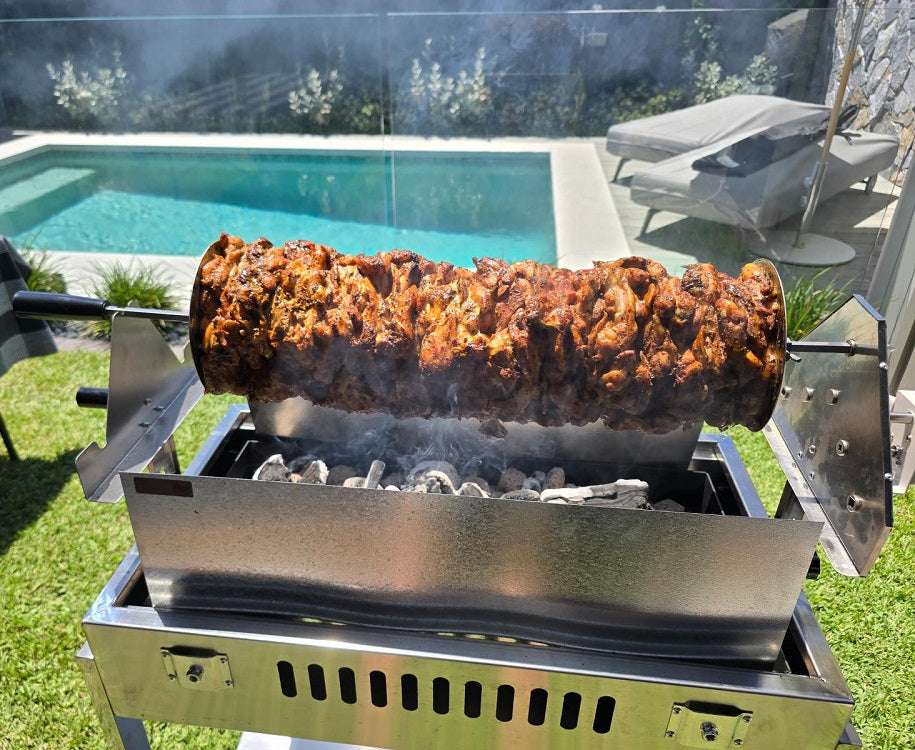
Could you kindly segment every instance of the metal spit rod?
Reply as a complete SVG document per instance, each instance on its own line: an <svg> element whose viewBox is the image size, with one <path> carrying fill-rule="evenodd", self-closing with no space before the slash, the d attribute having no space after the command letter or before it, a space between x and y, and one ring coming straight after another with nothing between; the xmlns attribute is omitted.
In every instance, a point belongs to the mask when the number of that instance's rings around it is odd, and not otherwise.
<svg viewBox="0 0 915 750"><path fill-rule="evenodd" d="M87 320L110 319L116 314L130 317L181 323L189 323L188 312L136 307L122 307L116 306L103 299L56 293L21 291L13 295L13 308L20 317L39 318L50 320ZM842 353L852 356L856 355L877 356L879 352L878 347L871 345L861 345L852 339L842 342L820 341L794 341L789 339L785 347L789 355L801 353Z"/></svg>
<svg viewBox="0 0 915 750"><path fill-rule="evenodd" d="M13 294L13 310L21 317L51 320L93 320L110 319L117 314L130 317L181 323L188 323L190 315L186 312L138 307L122 307L116 306L103 299L64 294L27 291L20 291Z"/></svg>
<svg viewBox="0 0 915 750"><path fill-rule="evenodd" d="M786 349L790 357L799 353L832 353L845 354L849 356L859 355L872 356L878 356L880 352L879 347L872 345L863 345L852 339L844 341L799 341L787 340Z"/></svg>

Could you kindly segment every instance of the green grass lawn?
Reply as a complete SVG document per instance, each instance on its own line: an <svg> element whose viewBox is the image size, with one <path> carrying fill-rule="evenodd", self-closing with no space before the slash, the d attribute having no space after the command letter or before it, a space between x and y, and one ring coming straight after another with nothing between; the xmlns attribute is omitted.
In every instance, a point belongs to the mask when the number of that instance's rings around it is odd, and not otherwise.
<svg viewBox="0 0 915 750"><path fill-rule="evenodd" d="M73 464L76 454L91 441L104 441L104 412L76 408L73 397L77 386L107 384L107 354L79 350L21 362L0 379L0 407L23 461L13 463L0 454L0 692L0 750L27 748L105 748L74 655L84 640L79 621L133 542L125 506L92 504L84 499ZM915 530L912 492L896 501L896 526L870 577L859 580L840 577L825 563L821 578L805 588L858 703L854 719L867 748L893 750L915 747L915 602L912 592L915 572ZM731 433L769 510L774 510L784 480L762 436L734 429ZM153 748L235 748L238 733L160 725L149 726ZM175 437L185 466L227 407L229 399L207 397L195 408Z"/></svg>

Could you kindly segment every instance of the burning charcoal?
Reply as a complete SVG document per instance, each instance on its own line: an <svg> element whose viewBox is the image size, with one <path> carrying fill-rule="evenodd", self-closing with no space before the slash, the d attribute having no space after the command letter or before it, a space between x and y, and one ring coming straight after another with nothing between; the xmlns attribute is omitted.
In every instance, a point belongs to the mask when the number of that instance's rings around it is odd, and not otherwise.
<svg viewBox="0 0 915 750"><path fill-rule="evenodd" d="M369 468L363 487L373 489L378 486L385 468L385 463L379 460L373 460Z"/></svg>
<svg viewBox="0 0 915 750"><path fill-rule="evenodd" d="M391 485L396 486L398 490L404 486L406 482L404 475L400 472L392 472L383 479L382 483L386 488Z"/></svg>
<svg viewBox="0 0 915 750"><path fill-rule="evenodd" d="M311 460L300 472L294 473L290 473L289 477L290 481L308 484L327 484L327 480L329 473L327 466L322 460Z"/></svg>
<svg viewBox="0 0 915 750"><path fill-rule="evenodd" d="M541 497L540 493L530 489L518 489L501 494L502 499L509 499L531 501L539 501Z"/></svg>
<svg viewBox="0 0 915 750"><path fill-rule="evenodd" d="M365 477L354 476L348 478L343 481L342 486L349 488L364 488L365 482Z"/></svg>
<svg viewBox="0 0 915 750"><path fill-rule="evenodd" d="M564 487L562 488L544 490L541 494L541 499L548 502L554 499L562 499L568 502L574 500L583 501L594 496L593 492L591 487Z"/></svg>
<svg viewBox="0 0 915 750"><path fill-rule="evenodd" d="M525 478L522 484L522 489L529 490L534 490L539 494L542 489L542 480L538 480L535 476L531 476Z"/></svg>
<svg viewBox="0 0 915 750"><path fill-rule="evenodd" d="M651 503L651 507L655 510L659 511L678 512L685 512L685 506L671 499L663 499L653 503Z"/></svg>
<svg viewBox="0 0 915 750"><path fill-rule="evenodd" d="M407 475L407 481L416 484L422 481L422 477L433 472L439 472L446 475L450 484L452 489L460 484L459 475L455 467L450 463L446 461L430 461L423 461L415 465Z"/></svg>
<svg viewBox="0 0 915 750"><path fill-rule="evenodd" d="M290 473L302 474L311 462L317 459L317 457L310 454L306 454L292 459L286 463L287 468Z"/></svg>
<svg viewBox="0 0 915 750"><path fill-rule="evenodd" d="M542 484L543 490L552 489L558 489L563 487L566 483L566 478L564 468L556 466L550 469L546 474Z"/></svg>
<svg viewBox="0 0 915 750"><path fill-rule="evenodd" d="M484 478L475 474L464 476L463 480L463 484L475 484L488 496L492 495L492 491L489 482Z"/></svg>
<svg viewBox="0 0 915 750"><path fill-rule="evenodd" d="M507 434L507 430L499 420L495 418L490 418L482 422L479 428L480 433L486 436L496 438L504 438Z"/></svg>
<svg viewBox="0 0 915 750"><path fill-rule="evenodd" d="M613 507L637 509L651 509L647 500L648 484L639 480L619 480L614 483L615 492L604 495L595 494L593 498L586 500L586 504L601 507Z"/></svg>
<svg viewBox="0 0 915 750"><path fill-rule="evenodd" d="M428 489L427 491L431 493L446 494L456 494L456 488L449 475L440 471L430 470L425 472L425 481Z"/></svg>
<svg viewBox="0 0 915 750"><path fill-rule="evenodd" d="M348 479L356 476L356 472L354 468L347 465L341 464L333 466L329 471L326 482L329 485L333 485L338 486L343 485L344 481Z"/></svg>
<svg viewBox="0 0 915 750"><path fill-rule="evenodd" d="M605 505L619 507L631 507L648 508L647 500L648 484L639 480L620 480L614 483L587 486L572 488L549 489L542 492L542 500L548 501L554 498L563 498L571 502L586 502L590 505Z"/></svg>
<svg viewBox="0 0 915 750"><path fill-rule="evenodd" d="M398 485L394 484L389 484L383 487L387 491L401 491L401 489Z"/></svg>
<svg viewBox="0 0 915 750"><path fill-rule="evenodd" d="M457 495L479 497L489 497L489 493L481 487L478 483L470 481L466 481L458 488Z"/></svg>
<svg viewBox="0 0 915 750"><path fill-rule="evenodd" d="M568 501L560 497L556 497L551 499L543 501L552 504L569 504Z"/></svg>
<svg viewBox="0 0 915 750"><path fill-rule="evenodd" d="M256 480L269 481L287 481L287 468L284 462L282 454L274 454L267 459L254 473L252 478Z"/></svg>
<svg viewBox="0 0 915 750"><path fill-rule="evenodd" d="M501 473L497 486L503 493L521 489L526 476L523 472L510 466Z"/></svg>
<svg viewBox="0 0 915 750"><path fill-rule="evenodd" d="M546 476L545 472L539 470L534 472L529 476L534 479L535 479L542 484Z"/></svg>

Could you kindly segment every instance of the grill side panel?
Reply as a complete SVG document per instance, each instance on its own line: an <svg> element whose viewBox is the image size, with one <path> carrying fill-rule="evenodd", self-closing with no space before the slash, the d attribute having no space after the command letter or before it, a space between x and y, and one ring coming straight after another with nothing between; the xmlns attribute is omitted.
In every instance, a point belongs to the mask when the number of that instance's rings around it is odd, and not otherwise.
<svg viewBox="0 0 915 750"><path fill-rule="evenodd" d="M560 650L439 637L444 652L362 646L341 627L338 639L289 638L186 629L124 627L84 623L112 707L117 715L139 719L222 727L394 749L445 747L560 749L643 748L647 750L677 747L668 733L676 706L704 706L703 710L720 712L723 731L729 714L753 717L743 736L756 747L834 748L851 713L851 699L815 678L736 670L704 672L695 665L663 666L660 674L654 661L621 660L616 671L602 668L613 660L599 660ZM182 653L225 656L231 671L231 688L198 687L182 679L170 679L160 657L163 648ZM719 678L727 673L736 678L728 682Z"/></svg>

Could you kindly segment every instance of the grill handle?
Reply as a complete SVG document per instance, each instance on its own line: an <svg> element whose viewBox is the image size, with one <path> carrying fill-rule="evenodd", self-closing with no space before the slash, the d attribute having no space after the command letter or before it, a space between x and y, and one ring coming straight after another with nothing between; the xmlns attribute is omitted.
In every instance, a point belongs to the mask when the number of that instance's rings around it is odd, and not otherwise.
<svg viewBox="0 0 915 750"><path fill-rule="evenodd" d="M39 318L50 320L74 320L78 321L110 319L117 313L125 316L172 322L186 323L188 319L187 313L175 311L135 307L117 307L102 299L57 293L27 291L19 291L14 294L12 302L13 309L20 317Z"/></svg>
<svg viewBox="0 0 915 750"><path fill-rule="evenodd" d="M97 320L111 317L106 312L109 303L102 299L55 293L28 291L17 291L13 297L13 309L20 317L35 318L41 318L49 320Z"/></svg>
<svg viewBox="0 0 915 750"><path fill-rule="evenodd" d="M76 393L75 400L78 406L86 408L100 408L105 409L108 405L108 388L98 387L79 387Z"/></svg>

